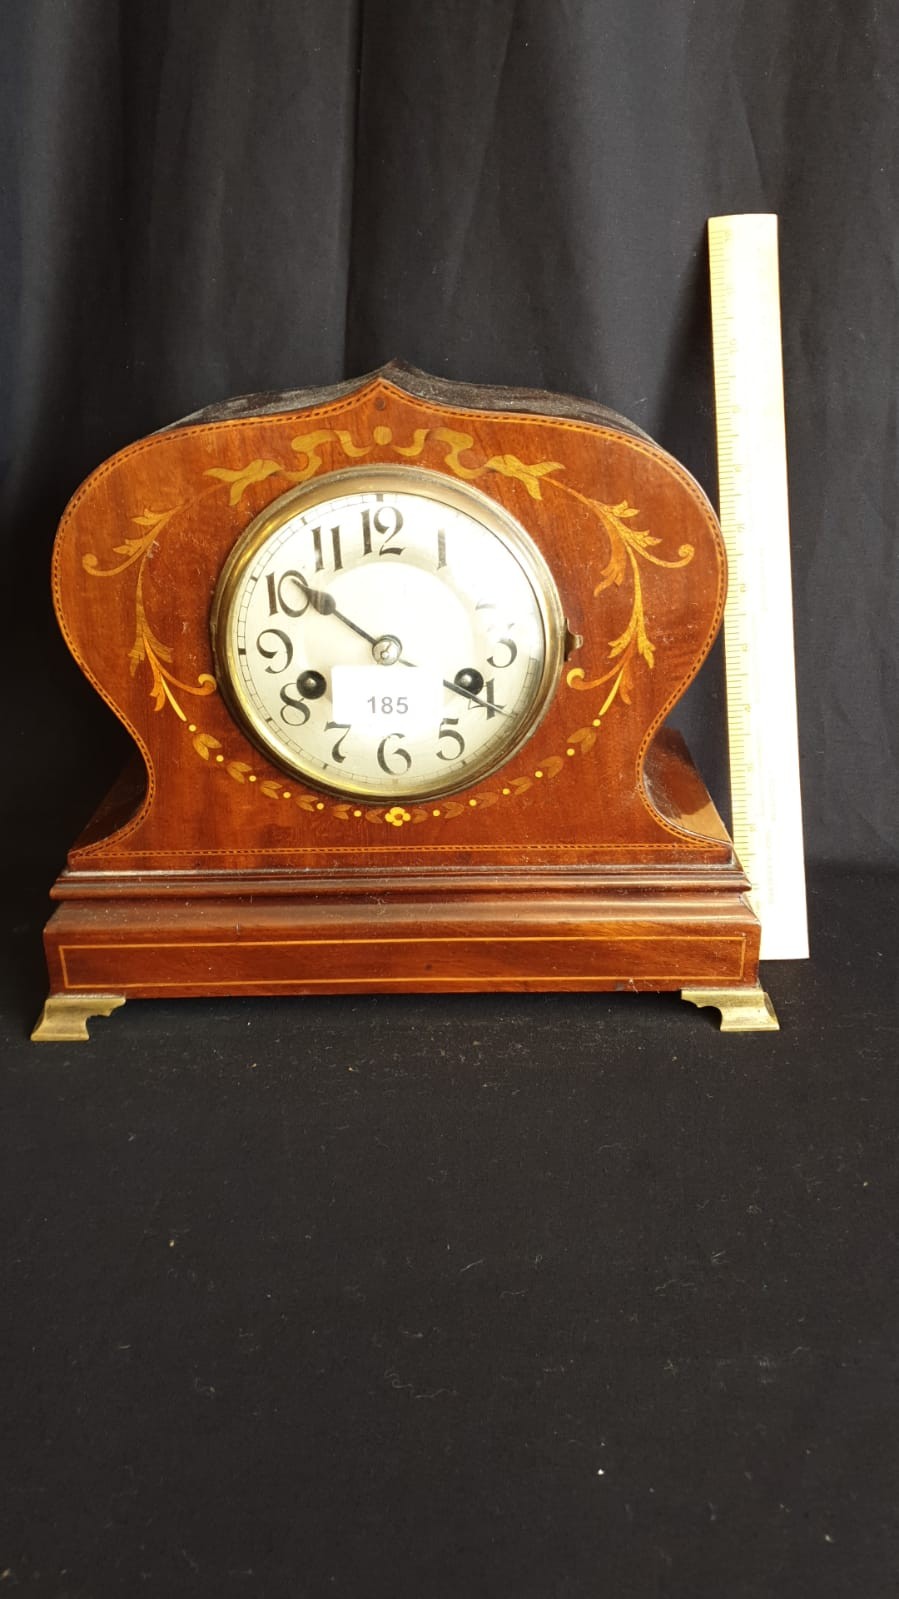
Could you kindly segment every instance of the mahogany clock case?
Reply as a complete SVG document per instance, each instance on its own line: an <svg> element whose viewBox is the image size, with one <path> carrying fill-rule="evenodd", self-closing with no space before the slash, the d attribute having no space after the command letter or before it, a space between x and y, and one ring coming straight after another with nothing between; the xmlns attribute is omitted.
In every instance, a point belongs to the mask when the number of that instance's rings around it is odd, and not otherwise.
<svg viewBox="0 0 899 1599"><path fill-rule="evenodd" d="M673 989L733 997L732 1024L771 1025L773 1018L758 988L758 930L734 848L682 743L662 723L700 667L720 626L727 583L723 546L713 511L691 476L631 423L584 401L443 383L395 363L370 377L323 391L251 397L199 413L112 456L76 493L60 525L53 561L54 602L73 657L134 738L139 754L74 848L53 893L60 904L45 933L52 996L41 1036L53 1036L54 1017L110 1008L129 996L514 989ZM318 790L272 763L235 719L217 683L209 611L225 561L253 518L290 490L343 469L382 466L419 471L486 496L525 530L551 569L568 625L567 660L539 730L499 769L449 797L373 804Z"/></svg>

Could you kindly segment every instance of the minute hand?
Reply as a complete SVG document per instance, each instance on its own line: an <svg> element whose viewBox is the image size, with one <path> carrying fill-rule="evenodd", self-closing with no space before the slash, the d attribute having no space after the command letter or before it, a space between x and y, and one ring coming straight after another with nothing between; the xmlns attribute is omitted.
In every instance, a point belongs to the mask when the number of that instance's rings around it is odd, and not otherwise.
<svg viewBox="0 0 899 1599"><path fill-rule="evenodd" d="M450 689L466 698L470 703L503 716L510 715L502 707L480 698L451 680L443 679L443 686Z"/></svg>

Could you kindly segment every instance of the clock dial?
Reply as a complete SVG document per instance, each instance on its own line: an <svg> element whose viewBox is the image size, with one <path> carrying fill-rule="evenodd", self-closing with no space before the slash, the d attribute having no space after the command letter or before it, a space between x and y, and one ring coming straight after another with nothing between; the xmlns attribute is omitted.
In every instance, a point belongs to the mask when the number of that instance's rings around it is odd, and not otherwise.
<svg viewBox="0 0 899 1599"><path fill-rule="evenodd" d="M226 563L213 605L212 628L220 685L252 740L282 768L328 791L373 799L437 796L467 787L504 763L534 730L558 681L566 630L555 585L541 555L519 525L483 494L419 470L372 467L337 473L280 498L249 526Z"/></svg>

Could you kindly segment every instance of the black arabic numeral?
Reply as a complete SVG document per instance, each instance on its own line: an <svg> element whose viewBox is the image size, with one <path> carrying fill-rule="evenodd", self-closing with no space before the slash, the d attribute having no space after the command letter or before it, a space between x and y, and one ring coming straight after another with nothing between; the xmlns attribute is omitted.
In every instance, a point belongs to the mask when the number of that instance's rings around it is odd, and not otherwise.
<svg viewBox="0 0 899 1599"><path fill-rule="evenodd" d="M299 572L291 570L282 574L280 578L275 578L274 574L268 573L266 578L270 616L276 616L280 611L292 618L300 618L308 608L310 601L309 585L304 576ZM296 582L304 598L303 603L298 607L285 598L284 587L290 581ZM295 598L295 594L291 593L291 599Z"/></svg>
<svg viewBox="0 0 899 1599"><path fill-rule="evenodd" d="M497 702L495 695L495 679L491 678L485 681L478 699L472 698L468 700L468 711L486 710L488 722L497 714L504 711L505 707Z"/></svg>
<svg viewBox="0 0 899 1599"><path fill-rule="evenodd" d="M518 654L518 647L515 641L509 637L501 637L494 645L494 651L500 646L505 646L509 652L508 659L497 661L493 654L487 657L488 663L496 669L505 669L512 665Z"/></svg>
<svg viewBox="0 0 899 1599"><path fill-rule="evenodd" d="M453 753L448 754L443 750L438 750L437 754L438 758L444 761L451 761L459 759L465 751L465 740L457 730L458 718L443 718L437 738L441 741L448 739L455 741L457 747Z"/></svg>
<svg viewBox="0 0 899 1599"><path fill-rule="evenodd" d="M391 739L401 739L404 735L400 733L392 733L385 736L378 745L377 760L380 767L387 775L401 775L409 771L412 764L412 758L409 752L398 745L388 751L387 745ZM388 758L400 760L400 767L392 767L387 764Z"/></svg>
<svg viewBox="0 0 899 1599"><path fill-rule="evenodd" d="M347 758L342 752L342 746L351 728L351 724L341 724L334 721L328 721L325 725L324 731L339 731L340 735L335 741L332 747L331 758L338 764L343 764Z"/></svg>
<svg viewBox="0 0 899 1599"><path fill-rule="evenodd" d="M397 546L387 547L392 539L399 533L403 525L403 515L397 507L391 506L384 506L374 513L373 522L374 529L383 536L383 542L379 550L379 556L400 556L403 552L403 547ZM384 518L393 518L393 526Z"/></svg>
<svg viewBox="0 0 899 1599"><path fill-rule="evenodd" d="M310 710L300 690L300 677L295 684L286 684L281 688L280 695L282 706L280 713L281 720L289 727L298 728L305 726L310 718ZM289 709L299 713L298 719L294 719L288 715ZM296 698L291 693L292 688L295 692Z"/></svg>
<svg viewBox="0 0 899 1599"><path fill-rule="evenodd" d="M311 530L312 534L316 572L324 571L324 562L321 527L316 527ZM333 566L334 571L342 569L340 526L332 526L331 531Z"/></svg>
<svg viewBox="0 0 899 1599"><path fill-rule="evenodd" d="M265 669L267 674L278 675L290 667L293 657L293 645L291 639L284 631L274 628L267 628L260 633L256 641L256 649L263 658L272 663L283 649L285 659L278 665L268 665ZM267 639L279 641L272 647L268 648L263 641Z"/></svg>

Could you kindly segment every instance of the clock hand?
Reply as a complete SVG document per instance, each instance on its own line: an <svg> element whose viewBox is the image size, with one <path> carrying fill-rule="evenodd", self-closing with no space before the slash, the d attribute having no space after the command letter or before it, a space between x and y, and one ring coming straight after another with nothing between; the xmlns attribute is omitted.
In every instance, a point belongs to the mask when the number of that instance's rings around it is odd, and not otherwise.
<svg viewBox="0 0 899 1599"><path fill-rule="evenodd" d="M329 592L314 588L298 574L291 574L303 589L314 609L323 615L333 615L358 635L374 646L389 635L373 635L354 622L337 608L335 600ZM442 679L443 686L461 695L474 705L504 716L509 714L500 707L483 700L454 681ZM415 664L401 656L396 656L396 663L414 668Z"/></svg>
<svg viewBox="0 0 899 1599"><path fill-rule="evenodd" d="M402 664L410 667L414 664L401 657L401 641L393 635L387 634L373 635L338 609L333 596L328 591L313 588L301 574L291 573L291 577L299 583L314 609L322 615L333 615L372 646L374 658L381 665ZM383 651L377 651L377 646L385 646Z"/></svg>
<svg viewBox="0 0 899 1599"><path fill-rule="evenodd" d="M498 706L482 699L453 681L444 679L443 686L450 689L466 698L470 703L503 716L510 714Z"/></svg>
<svg viewBox="0 0 899 1599"><path fill-rule="evenodd" d="M300 584L314 609L322 615L333 615L370 644L375 644L378 639L354 622L337 608L335 600L329 592L313 588L307 581L296 574L292 574Z"/></svg>

